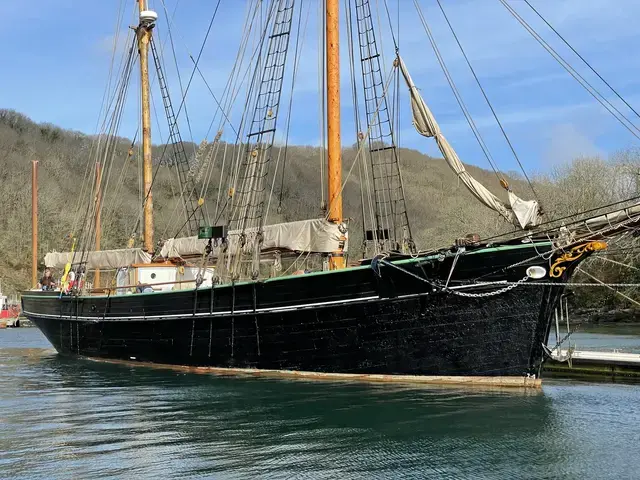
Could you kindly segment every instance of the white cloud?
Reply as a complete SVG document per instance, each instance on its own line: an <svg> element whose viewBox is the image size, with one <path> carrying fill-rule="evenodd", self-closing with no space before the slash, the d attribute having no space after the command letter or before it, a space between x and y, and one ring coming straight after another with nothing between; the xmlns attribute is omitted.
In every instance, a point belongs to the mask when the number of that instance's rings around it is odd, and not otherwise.
<svg viewBox="0 0 640 480"><path fill-rule="evenodd" d="M554 165L567 163L578 157L585 156L605 156L605 152L599 149L589 136L578 128L575 124L558 124L551 126L543 153L541 167L545 170Z"/></svg>

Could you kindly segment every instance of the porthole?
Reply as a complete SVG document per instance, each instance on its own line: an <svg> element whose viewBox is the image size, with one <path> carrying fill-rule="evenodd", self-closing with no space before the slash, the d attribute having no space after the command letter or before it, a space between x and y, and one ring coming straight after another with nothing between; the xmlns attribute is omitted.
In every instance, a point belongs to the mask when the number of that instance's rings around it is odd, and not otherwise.
<svg viewBox="0 0 640 480"><path fill-rule="evenodd" d="M539 279L543 278L546 274L547 273L545 268L541 266L529 266L531 267L527 268L526 273L529 278L535 279Z"/></svg>

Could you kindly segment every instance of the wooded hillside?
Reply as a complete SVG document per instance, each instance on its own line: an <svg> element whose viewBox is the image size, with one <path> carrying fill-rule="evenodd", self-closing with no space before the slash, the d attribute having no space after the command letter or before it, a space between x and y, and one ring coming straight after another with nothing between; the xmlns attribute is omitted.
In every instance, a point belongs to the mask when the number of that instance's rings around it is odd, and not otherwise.
<svg viewBox="0 0 640 480"><path fill-rule="evenodd" d="M91 175L93 137L47 124L37 124L15 111L0 110L0 199L0 275L5 292L17 291L28 287L30 275L31 234L30 216L31 202L30 180L31 160L39 160L39 250L41 260L47 251L69 249L71 234L76 233L89 197L79 198L85 183L94 181ZM478 233L484 237L511 230L511 226L471 196L442 159L432 158L414 150L401 149L400 156L409 214L415 240L419 248L447 246L456 238L469 233ZM598 158L578 159L535 181L534 185L549 219L571 214L634 195L638 190L638 152L630 150L608 161ZM136 147L129 156L130 140L120 139L111 172L106 172L105 197L103 211L103 248L123 248L134 231L140 213L139 156ZM289 146L282 189L282 207L279 212L280 176L276 179L269 220L275 222L317 217L321 214L320 148L305 146ZM156 240L173 237L184 221L175 170L168 166L161 166L154 185L154 204L156 223ZM359 255L362 236L360 190L356 172L349 180L344 193L344 212L350 218L350 249L353 255ZM468 170L495 193L506 199L494 173L471 166ZM219 164L210 175L213 179L205 195L207 212L212 216L216 210ZM509 178L512 187L522 198L531 198L532 194L526 183L517 178ZM598 271L609 269L605 276L629 278L620 268L600 265ZM344 151L345 171L352 164L356 151L350 147ZM154 159L160 158L164 147L158 145L154 150ZM188 144L187 150L191 155L197 149ZM223 182L223 200L227 188Z"/></svg>

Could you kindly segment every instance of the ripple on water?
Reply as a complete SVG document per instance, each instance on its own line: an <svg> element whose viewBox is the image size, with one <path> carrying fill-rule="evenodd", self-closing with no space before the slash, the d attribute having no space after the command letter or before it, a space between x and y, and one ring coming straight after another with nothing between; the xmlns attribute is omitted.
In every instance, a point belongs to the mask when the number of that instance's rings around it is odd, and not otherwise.
<svg viewBox="0 0 640 480"><path fill-rule="evenodd" d="M19 345L7 349L5 333L0 334L0 478L166 478L191 476L225 478L309 478L634 478L640 464L637 455L637 433L640 429L640 387L634 386L550 382L541 392L464 390L452 388L435 388L220 377L70 360L57 357L34 329L24 329Z"/></svg>

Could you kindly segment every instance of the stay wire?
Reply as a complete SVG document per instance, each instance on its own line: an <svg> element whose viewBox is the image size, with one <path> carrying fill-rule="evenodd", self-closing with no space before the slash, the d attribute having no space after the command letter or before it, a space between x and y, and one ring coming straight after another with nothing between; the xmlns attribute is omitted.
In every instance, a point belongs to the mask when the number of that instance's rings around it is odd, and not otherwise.
<svg viewBox="0 0 640 480"><path fill-rule="evenodd" d="M346 23L347 31L348 47L350 74L350 82L352 97L352 101L354 108L354 122L356 137L356 146L360 145L359 133L361 129L361 122L358 108L359 102L356 84L354 44L353 35L353 20L349 0L344 0L344 4L347 17ZM363 168L360 162L358 163L359 177L359 185L361 204L363 258L366 258L366 218L364 192L365 186L363 178Z"/></svg>
<svg viewBox="0 0 640 480"><path fill-rule="evenodd" d="M115 59L117 53L120 35L120 26L124 17L124 1L121 0L114 30L110 63L105 87L96 123L95 130L98 135L92 142L89 155L89 159L93 158L94 149L97 149L105 126L100 127L100 120L104 111L107 118L111 103L108 101L114 74ZM84 197L85 187L88 183L88 173L93 162L89 161L86 166L80 193L77 197L73 225L71 231L71 236L75 235L75 231L79 225L80 213ZM123 52L120 61L120 65L127 53Z"/></svg>
<svg viewBox="0 0 640 480"><path fill-rule="evenodd" d="M300 1L297 25L297 32L294 53L294 66L289 100L287 118L285 133L285 139L283 163L281 173L281 177L279 199L278 210L281 210L282 206L284 186L284 178L288 154L289 136L291 120L291 114L293 103L294 91L300 58L299 52L300 48L301 23L303 7L303 1ZM305 32L303 35L303 43L306 33L306 28L311 8L309 6L305 22ZM277 166L274 174L274 178L277 173ZM268 214L269 208L267 208L267 216Z"/></svg>
<svg viewBox="0 0 640 480"><path fill-rule="evenodd" d="M195 68L201 79L207 88L218 108L222 110L222 107L220 102L207 81L206 78L197 64L193 56L187 47L182 36L178 34L183 41L185 49L189 58L195 66ZM171 22L168 22L169 26L169 33L168 37L170 41L177 70L178 70L177 61L174 45L173 38L170 27ZM223 115L236 134L236 130L223 110ZM190 122L187 115L187 121L190 132L194 145ZM181 91L183 91L182 83L180 74L178 72L178 77L180 84ZM166 5L164 0L162 0L164 11L167 13ZM186 113L186 105L185 107L185 115Z"/></svg>
<svg viewBox="0 0 640 480"><path fill-rule="evenodd" d="M225 93L222 102L226 107L221 107L217 110L221 111L226 120L220 119L218 126L218 134L222 134L226 121L230 121L228 116L231 112L237 97L241 92L242 87L250 71L250 64L243 75L242 72L245 56L250 43L252 26L255 20L258 9L257 4L254 6L253 2L250 2L246 12L245 24L240 45L237 52L234 64L224 89ZM225 178L225 173L227 153L229 146L229 142L224 142L224 147L222 155L222 163L217 190L215 211L217 216L215 224L220 217L220 205L222 190L222 185ZM201 196L204 196L205 190L209 187L214 170L215 159L220 149L220 141L214 147L214 161L209 164L202 183L202 191ZM210 124L205 136L207 139L217 119L217 112L216 112ZM240 136L238 131L241 127L237 130L231 124L231 127L236 135L236 139ZM224 108L228 108L228 114L224 112ZM255 52L251 56L252 59L256 54Z"/></svg>
<svg viewBox="0 0 640 480"><path fill-rule="evenodd" d="M619 94L617 90L598 73L592 66L564 37L542 16L537 9L530 4L529 0L523 0L533 11L571 50L574 54L580 58L591 71L621 100L638 118L640 118L640 114Z"/></svg>
<svg viewBox="0 0 640 480"><path fill-rule="evenodd" d="M441 54L434 37L417 0L414 0L414 4L424 29L429 39L439 64L454 95L475 137L487 160L499 181L504 177L497 167L483 139L460 94Z"/></svg>
<svg viewBox="0 0 640 480"><path fill-rule="evenodd" d="M264 70L262 68L263 56L268 59L268 52L263 50L266 41L269 37L269 28L271 19L277 15L278 7L278 2L274 1L265 12L266 16L260 30L260 34L257 39L256 51L257 57L255 65L247 91L239 128L241 133L248 124L248 129L247 134L249 134L253 124L252 116L249 110L249 105L258 101L259 95L260 72ZM239 188L245 190L245 183L253 178L241 178L241 171L243 163L246 159L244 154L248 153L242 147L242 141L239 134L235 140L235 144L237 152L235 162L235 167L228 173L229 183L235 192ZM242 198L234 205L233 200L231 203L231 210L227 217L230 222L239 222L245 218L236 217L236 211L239 216L241 210L246 209L247 205L242 203L247 201L247 198ZM239 180L242 184L238 187ZM249 148L249 142L245 145ZM233 198L238 198L235 194Z"/></svg>
<svg viewBox="0 0 640 480"><path fill-rule="evenodd" d="M206 79L200 68L190 54L190 58L194 63L195 67L205 85L212 96L218 107L220 109L221 113L225 120L232 130L234 134L239 135L238 130L233 124L231 120L214 93L210 85Z"/></svg>
<svg viewBox="0 0 640 480"><path fill-rule="evenodd" d="M536 226L536 230L532 232L520 233L512 238L514 240L530 237L532 233L539 235L554 232L559 227L551 227L544 229L539 229L540 227L560 222L567 219L582 216L600 210L606 209L629 202L636 200L640 200L640 195L630 198L587 210L580 211L580 212L544 222ZM484 243L497 240L511 236L511 233L503 233L482 239ZM561 226L570 227L582 223L589 218L578 220L563 225ZM607 215L615 212L615 210L601 214L603 215ZM624 208L630 208L634 206L632 205Z"/></svg>
<svg viewBox="0 0 640 480"><path fill-rule="evenodd" d="M109 124L106 143L104 147L103 170L103 178L106 178L105 188L101 189L103 195L110 177L110 168L115 154L116 142L116 136L120 125L131 73L134 62L134 53L135 39L128 53L127 61L117 88L116 103L109 120L105 119L105 123ZM95 210L96 206L95 202L88 202L83 222L84 227L82 229L76 250L74 251L71 264L83 264L89 253L92 240L89 238L94 229L94 223L96 219ZM78 255L80 256L80 262L75 262ZM110 162L106 161L109 157Z"/></svg>
<svg viewBox="0 0 640 480"><path fill-rule="evenodd" d="M114 71L116 54L117 53L120 36L120 26L124 17L123 2L121 1L120 10L115 27L110 65L107 84L106 84L95 128L97 135L91 143L90 151L88 156L91 160L95 154L96 161L99 156L99 152L101 143L105 134L109 117L109 112L113 104L117 90L117 86L114 86L113 94L111 94L111 88L114 77L114 73L118 72L118 78L123 70L126 57L129 62L127 49L123 51L117 69ZM71 242L75 234L77 228L82 228L80 225L82 202L85 197L85 186L89 184L88 179L89 170L92 165L95 169L95 162L88 161L86 168L80 193L77 197L77 203L74 216L73 226L71 232ZM104 113L104 120L100 121ZM137 7L133 11L137 11ZM91 173L95 173L94 169Z"/></svg>
<svg viewBox="0 0 640 480"><path fill-rule="evenodd" d="M168 11L164 0L161 0L164 12L167 19L167 23L168 37L170 44L180 90L182 95L184 92L184 90L176 53L171 26L171 18ZM189 131L191 143L193 144L193 151L194 157L196 153L196 149L192 129L191 124L186 105L185 106L185 118L187 123L187 127ZM160 47L161 54L163 54L162 49L162 43ZM177 123L177 116L176 121ZM177 9L177 3L176 6Z"/></svg>
<svg viewBox="0 0 640 480"><path fill-rule="evenodd" d="M640 141L640 129L623 114L580 74L537 33L505 0L498 0L509 12L525 29L564 69L622 125L635 137Z"/></svg>
<svg viewBox="0 0 640 480"><path fill-rule="evenodd" d="M187 94L198 66L199 61L201 57L206 44L214 22L218 12L221 0L218 0L210 21L204 38L196 59L194 62L194 67L189 78L187 85L184 91L180 105L175 115L178 118L186 99ZM166 152L170 144L165 144L159 161L154 172L149 190L146 194L143 203L143 207L145 206L154 185L159 170L162 165ZM141 221L141 215L139 215L133 230L134 235L137 230Z"/></svg>
<svg viewBox="0 0 640 480"><path fill-rule="evenodd" d="M384 5L387 17L389 23L389 27L394 45L395 51L397 54L399 50L399 46L398 41L394 32L391 15L390 12L388 5L387 0L384 0Z"/></svg>
<svg viewBox="0 0 640 480"><path fill-rule="evenodd" d="M539 198L528 175L521 162L512 143L503 126L477 75L447 15L440 0L436 0L438 5L449 28L475 80L501 131L510 149L522 172L535 197L539 200Z"/></svg>

